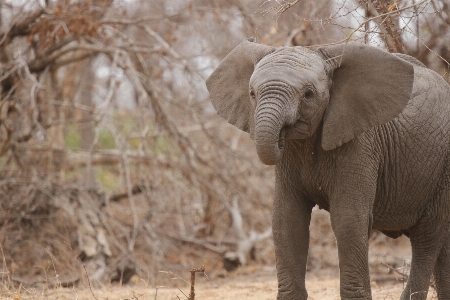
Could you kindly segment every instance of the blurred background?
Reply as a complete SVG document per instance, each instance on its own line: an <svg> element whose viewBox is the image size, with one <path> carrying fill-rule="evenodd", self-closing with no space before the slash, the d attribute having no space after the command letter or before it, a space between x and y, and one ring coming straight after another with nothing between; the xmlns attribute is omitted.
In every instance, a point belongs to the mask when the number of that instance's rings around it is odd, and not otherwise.
<svg viewBox="0 0 450 300"><path fill-rule="evenodd" d="M271 235L271 206L274 188L274 168L260 164L250 137L218 117L208 99L205 80L224 57L245 38L253 37L260 43L278 46L312 46L355 40L390 51L409 54L448 79L450 20L449 1L427 0L304 0L300 1L240 0L1 0L0 5L0 268L1 290L12 283L33 286L41 284L68 286L90 280L93 285L111 282L124 284L137 279L154 286L164 276L161 272L182 272L204 265L210 277L227 276L228 272L265 268L275 275L275 258ZM308 269L310 276L338 276L337 252L327 213L315 207L311 229L312 233ZM372 274L380 281L398 278L395 270L406 273L409 256L408 241L403 238L392 240L375 231L371 235L370 262Z"/></svg>

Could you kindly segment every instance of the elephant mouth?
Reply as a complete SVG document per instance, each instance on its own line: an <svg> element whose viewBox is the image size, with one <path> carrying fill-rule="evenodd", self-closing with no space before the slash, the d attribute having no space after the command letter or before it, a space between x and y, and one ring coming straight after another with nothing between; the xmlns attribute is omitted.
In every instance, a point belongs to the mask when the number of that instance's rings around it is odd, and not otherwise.
<svg viewBox="0 0 450 300"><path fill-rule="evenodd" d="M311 126L310 123L298 120L294 125L288 126L283 127L283 128L280 133L280 140L283 133L283 144L284 146L285 140L291 140L304 139L310 136L310 130Z"/></svg>

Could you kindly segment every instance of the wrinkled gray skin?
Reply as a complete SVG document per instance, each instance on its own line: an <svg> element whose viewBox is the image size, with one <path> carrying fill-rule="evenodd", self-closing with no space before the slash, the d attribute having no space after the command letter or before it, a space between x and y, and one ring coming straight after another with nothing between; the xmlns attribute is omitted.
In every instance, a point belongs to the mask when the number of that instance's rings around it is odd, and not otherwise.
<svg viewBox="0 0 450 300"><path fill-rule="evenodd" d="M249 132L255 143L259 158L263 163L276 166L276 185L273 218L273 233L276 250L278 281L278 299L306 299L305 279L311 210L315 204L330 212L332 226L337 241L341 282L340 293L342 299L372 299L368 269L368 239L371 228L377 229L394 238L404 234L410 237L412 248L411 273L401 299L426 299L430 278L433 272L436 279L439 299L450 299L450 236L449 232L450 178L450 87L440 76L409 56L391 54L370 46L351 44L325 47L314 51L299 47L270 47L245 40L229 54L206 81L211 100L219 115L240 129Z"/></svg>

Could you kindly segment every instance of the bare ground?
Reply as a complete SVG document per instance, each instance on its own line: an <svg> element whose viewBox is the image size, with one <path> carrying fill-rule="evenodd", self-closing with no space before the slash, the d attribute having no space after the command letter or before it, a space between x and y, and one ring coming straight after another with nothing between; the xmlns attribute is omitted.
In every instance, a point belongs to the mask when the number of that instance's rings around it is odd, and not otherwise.
<svg viewBox="0 0 450 300"><path fill-rule="evenodd" d="M188 283L178 280L179 288L175 287L177 279L173 279L170 286L146 287L144 283L138 281L135 286L105 286L91 290L87 288L66 288L35 290L12 289L9 293L0 295L0 299L10 300L29 299L69 300L76 299L106 299L110 300L131 299L171 300L186 299L190 291ZM237 274L223 278L208 279L200 274L197 279L195 299L234 300L240 299L259 300L272 300L276 298L277 284L274 271L266 267L251 274ZM317 299L332 300L339 299L339 279L333 276L325 275L323 277L315 276L308 279L306 283L310 299ZM403 283L392 278L388 280L372 281L372 289L373 299L387 300L399 298L403 289ZM437 299L435 291L430 288L427 299Z"/></svg>
<svg viewBox="0 0 450 300"><path fill-rule="evenodd" d="M134 276L131 285L122 286L114 285L103 285L93 282L97 287L91 291L84 283L81 287L52 289L50 283L39 288L24 288L16 283L9 286L0 286L0 299L10 300L35 299L63 300L82 299L106 299L111 300L128 299L141 300L145 299L158 300L186 299L190 291L189 278L191 273L187 270L177 274L162 272L156 281L158 286L149 285L147 280ZM198 272L195 287L196 299L201 300L207 299L228 300L248 299L253 300L271 300L276 299L277 285L275 268L256 263L240 268L233 272L227 273L221 268L211 269L211 261L207 269L208 278ZM310 299L330 300L339 299L339 275L337 251L334 237L331 233L327 214L317 210L313 219L311 247L308 264L307 282L306 283ZM373 299L387 300L399 298L403 290L402 276L397 273L391 268L387 268L388 265L402 272L409 272L403 266L411 256L409 240L404 237L395 240L389 239L380 234L373 234L370 241L369 261L371 274ZM427 299L437 299L435 291L430 288Z"/></svg>

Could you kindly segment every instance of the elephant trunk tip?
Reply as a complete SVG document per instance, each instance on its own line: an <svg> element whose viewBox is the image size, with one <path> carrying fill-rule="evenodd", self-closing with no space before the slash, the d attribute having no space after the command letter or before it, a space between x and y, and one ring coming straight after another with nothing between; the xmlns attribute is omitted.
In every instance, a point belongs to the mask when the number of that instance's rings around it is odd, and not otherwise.
<svg viewBox="0 0 450 300"><path fill-rule="evenodd" d="M266 165L276 165L280 161L285 146L285 142L286 132L285 128L282 128L279 135L278 140L273 143L267 143L267 141L261 142L263 143L258 143L258 140L255 140L256 143L258 156L262 163Z"/></svg>
<svg viewBox="0 0 450 300"><path fill-rule="evenodd" d="M263 164L271 166L272 165L276 165L280 159L281 158L277 158L273 159L271 158L267 159L269 158L262 156L259 155L259 157L261 161Z"/></svg>
<svg viewBox="0 0 450 300"><path fill-rule="evenodd" d="M285 145L286 135L286 127L283 127L280 132L278 140L278 147L281 153L283 150Z"/></svg>

